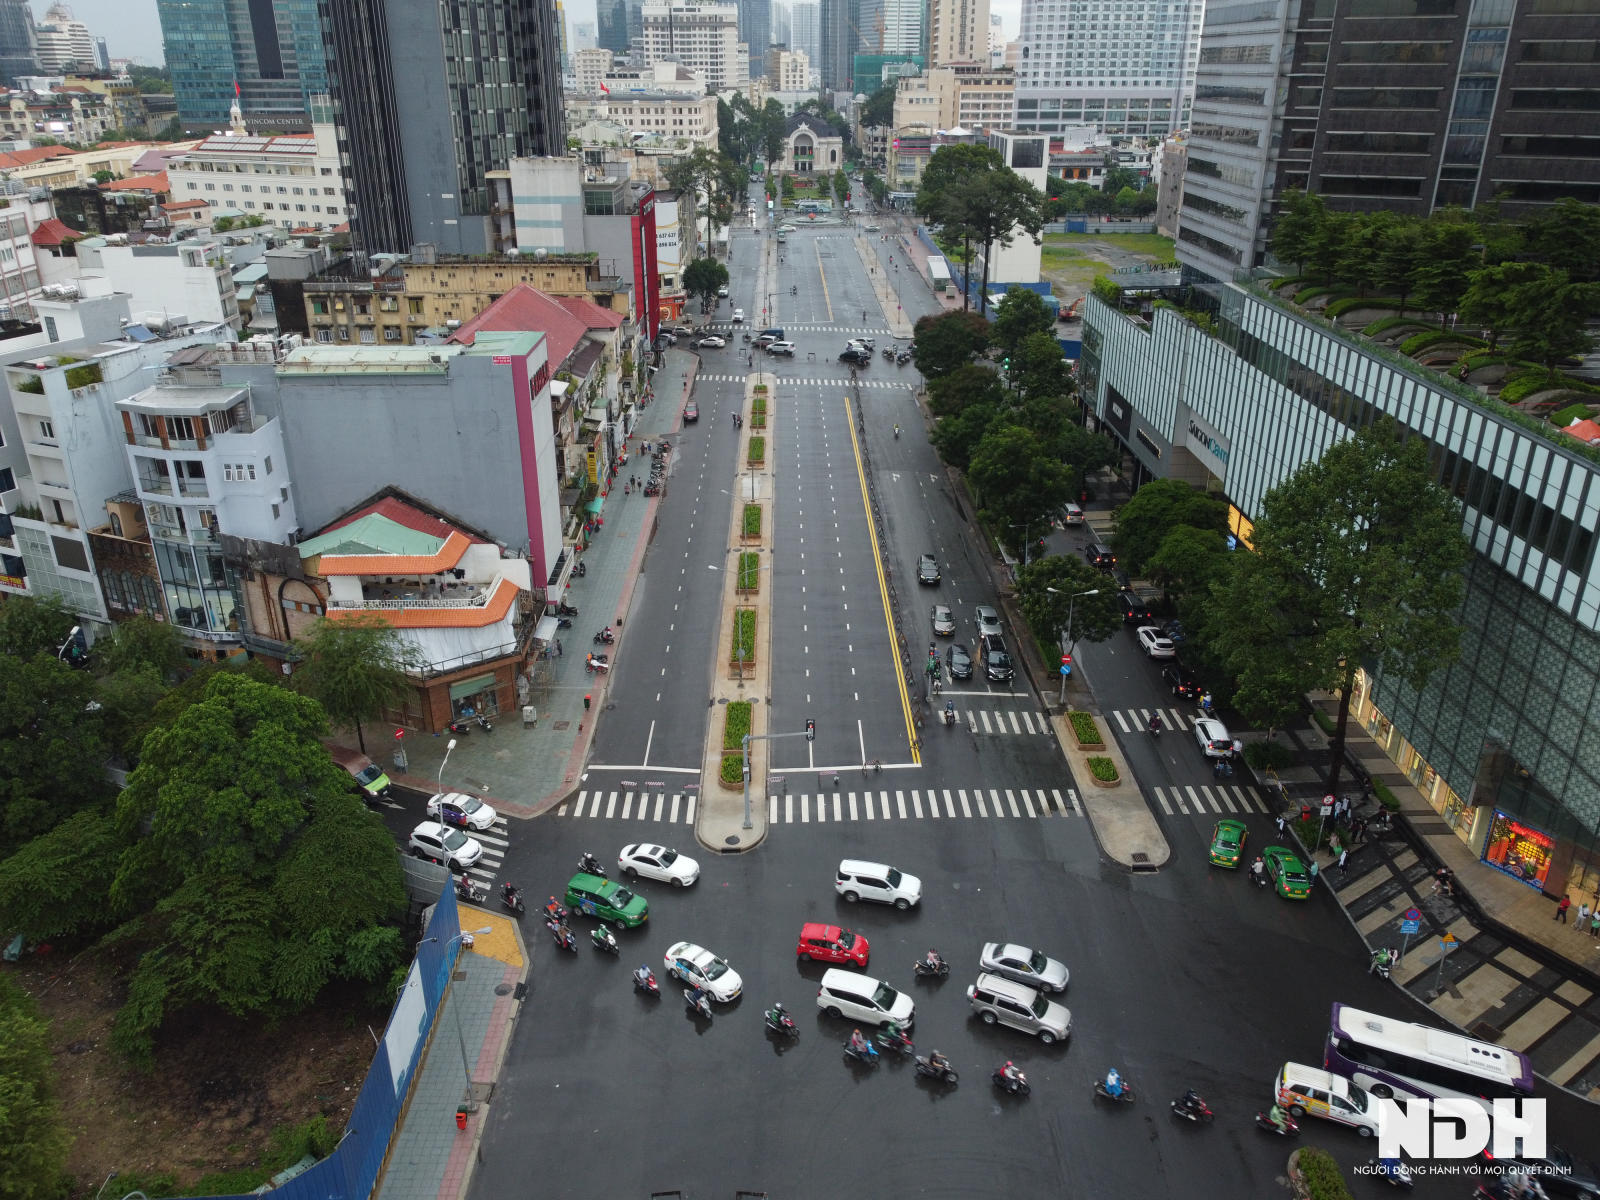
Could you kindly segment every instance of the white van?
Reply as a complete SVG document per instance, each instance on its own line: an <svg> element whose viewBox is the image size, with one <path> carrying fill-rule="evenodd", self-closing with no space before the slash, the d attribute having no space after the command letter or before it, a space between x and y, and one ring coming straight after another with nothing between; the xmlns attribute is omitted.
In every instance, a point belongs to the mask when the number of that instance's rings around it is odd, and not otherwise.
<svg viewBox="0 0 1600 1200"><path fill-rule="evenodd" d="M920 879L886 864L846 859L839 864L836 876L836 890L848 903L863 899L890 904L903 911L919 903L922 889Z"/></svg>
<svg viewBox="0 0 1600 1200"><path fill-rule="evenodd" d="M869 976L832 967L822 977L817 999L817 1006L829 1016L878 1025L894 1020L904 1029L909 1029L914 1021L914 1003L910 997Z"/></svg>
<svg viewBox="0 0 1600 1200"><path fill-rule="evenodd" d="M1366 1091L1345 1078L1314 1067L1288 1062L1280 1069L1274 1089L1277 1102L1297 1117L1312 1115L1354 1128L1361 1137L1375 1136L1379 1127L1375 1107Z"/></svg>

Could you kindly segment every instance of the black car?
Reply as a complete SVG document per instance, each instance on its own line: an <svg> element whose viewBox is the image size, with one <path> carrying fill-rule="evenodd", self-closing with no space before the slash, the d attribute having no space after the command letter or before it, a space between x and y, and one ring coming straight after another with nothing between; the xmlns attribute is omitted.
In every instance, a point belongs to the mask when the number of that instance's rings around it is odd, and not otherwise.
<svg viewBox="0 0 1600 1200"><path fill-rule="evenodd" d="M1186 699L1197 699L1203 694L1205 689L1198 679L1178 659L1173 659L1162 669L1162 678L1171 691L1174 697Z"/></svg>
<svg viewBox="0 0 1600 1200"><path fill-rule="evenodd" d="M1116 557L1110 548L1099 542L1093 542L1084 548L1085 558L1091 566L1107 571L1114 569L1116 565Z"/></svg>
<svg viewBox="0 0 1600 1200"><path fill-rule="evenodd" d="M932 554L924 554L919 559L917 571L918 580L920 584L937 585L940 581L941 577L937 562Z"/></svg>
<svg viewBox="0 0 1600 1200"><path fill-rule="evenodd" d="M946 658L951 680L971 680L973 673L973 664L966 645L954 643L947 647Z"/></svg>
<svg viewBox="0 0 1600 1200"><path fill-rule="evenodd" d="M839 354L839 361L860 366L870 365L872 358L871 352L864 349L849 348Z"/></svg>
<svg viewBox="0 0 1600 1200"><path fill-rule="evenodd" d="M1118 593L1118 601L1123 613L1125 623L1137 626L1152 624L1154 619L1147 604L1134 592L1125 590Z"/></svg>

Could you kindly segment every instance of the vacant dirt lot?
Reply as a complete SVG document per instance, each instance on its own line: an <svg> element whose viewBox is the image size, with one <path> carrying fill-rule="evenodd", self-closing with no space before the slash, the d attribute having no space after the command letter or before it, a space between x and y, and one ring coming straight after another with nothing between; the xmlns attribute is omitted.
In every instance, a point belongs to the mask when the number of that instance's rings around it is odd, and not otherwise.
<svg viewBox="0 0 1600 1200"><path fill-rule="evenodd" d="M1054 285L1054 292L1066 304L1087 294L1096 278L1109 275L1111 271L1131 266L1159 264L1173 260L1173 242L1169 239L1151 234L1047 234L1044 239L1040 274Z"/></svg>
<svg viewBox="0 0 1600 1200"><path fill-rule="evenodd" d="M379 1033L386 1014L363 1005L356 994L333 995L327 1004L271 1030L260 1020L236 1020L211 1012L170 1019L151 1074L128 1069L111 1049L111 1025L122 1000L122 988L113 971L83 956L76 961L48 955L5 968L51 1021L57 1088L64 1119L75 1139L67 1167L77 1181L76 1196L93 1197L108 1174L169 1172L185 1187L208 1173L254 1166L275 1130L295 1126L321 1113L335 1132L343 1128L376 1046L367 1024Z"/></svg>

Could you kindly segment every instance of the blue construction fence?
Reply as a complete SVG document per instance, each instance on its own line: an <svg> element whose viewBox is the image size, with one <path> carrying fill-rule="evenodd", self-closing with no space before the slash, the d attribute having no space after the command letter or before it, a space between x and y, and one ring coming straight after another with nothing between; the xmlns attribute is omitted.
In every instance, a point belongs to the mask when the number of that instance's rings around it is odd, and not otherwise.
<svg viewBox="0 0 1600 1200"><path fill-rule="evenodd" d="M410 1088L461 947L459 913L453 888L445 888L433 910L404 985L393 1007L380 1044L339 1143L332 1154L270 1192L276 1200L367 1200L375 1187ZM247 1200L243 1197L213 1197L206 1200Z"/></svg>

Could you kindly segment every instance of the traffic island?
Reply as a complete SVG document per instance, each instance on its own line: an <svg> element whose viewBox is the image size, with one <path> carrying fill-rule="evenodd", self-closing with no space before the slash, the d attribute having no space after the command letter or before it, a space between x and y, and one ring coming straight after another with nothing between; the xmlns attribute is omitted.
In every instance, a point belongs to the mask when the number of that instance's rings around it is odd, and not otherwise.
<svg viewBox="0 0 1600 1200"><path fill-rule="evenodd" d="M1080 710L1050 718L1060 747L1076 780L1087 781L1081 798L1100 847L1109 858L1133 873L1154 872L1166 864L1171 851L1114 740L1103 737L1101 719L1088 712ZM1085 734L1103 738L1098 744L1081 740Z"/></svg>
<svg viewBox="0 0 1600 1200"><path fill-rule="evenodd" d="M744 852L760 844L767 834L767 742L751 740L747 815L743 740L746 734L756 738L771 732L766 716L771 666L771 586L761 576L772 568L774 438L769 419L775 410L777 378L759 373L747 377L738 473L731 495L726 552L718 565L723 581L718 630L713 645L712 695L701 772L704 781L695 818L695 836L703 847L721 853ZM755 424L755 401L760 400L762 425Z"/></svg>

